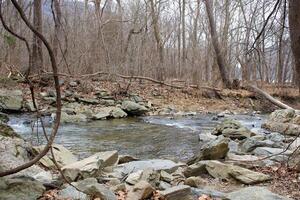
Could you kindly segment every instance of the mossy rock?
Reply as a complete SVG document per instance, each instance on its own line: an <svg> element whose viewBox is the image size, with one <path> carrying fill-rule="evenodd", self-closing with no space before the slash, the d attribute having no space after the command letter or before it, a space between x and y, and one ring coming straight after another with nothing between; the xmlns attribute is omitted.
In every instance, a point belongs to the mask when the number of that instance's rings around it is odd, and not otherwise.
<svg viewBox="0 0 300 200"><path fill-rule="evenodd" d="M0 124L0 134L1 136L15 138L13 137L21 138L11 127L5 124L1 123Z"/></svg>

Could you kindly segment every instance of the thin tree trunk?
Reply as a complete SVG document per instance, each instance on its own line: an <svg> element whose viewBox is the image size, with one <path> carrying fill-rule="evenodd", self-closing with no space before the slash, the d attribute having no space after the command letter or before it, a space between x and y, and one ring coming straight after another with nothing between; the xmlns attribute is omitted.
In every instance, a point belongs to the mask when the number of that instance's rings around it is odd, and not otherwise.
<svg viewBox="0 0 300 200"><path fill-rule="evenodd" d="M42 69L43 69L43 57L42 46L42 42L34 33L33 37L32 50L32 72L40 74ZM33 25L36 30L41 33L42 33L42 0L34 0L33 7L34 5L33 18Z"/></svg>
<svg viewBox="0 0 300 200"><path fill-rule="evenodd" d="M300 5L300 1L298 0L289 0L289 18L291 42L292 49L294 57L295 62L295 66L296 78L299 91L299 95L300 93L300 15L299 11Z"/></svg>
<svg viewBox="0 0 300 200"><path fill-rule="evenodd" d="M226 88L231 88L231 83L229 79L228 73L226 67L224 56L221 51L220 48L220 47L217 34L215 22L212 9L212 1L210 0L204 0L207 14L209 23L211 36L212 42L214 48L217 61L222 80L223 83Z"/></svg>

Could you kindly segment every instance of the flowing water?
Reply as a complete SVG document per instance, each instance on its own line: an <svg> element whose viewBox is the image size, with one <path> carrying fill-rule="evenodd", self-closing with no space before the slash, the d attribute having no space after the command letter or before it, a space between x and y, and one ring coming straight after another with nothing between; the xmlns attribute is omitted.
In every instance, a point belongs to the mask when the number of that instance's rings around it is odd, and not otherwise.
<svg viewBox="0 0 300 200"><path fill-rule="evenodd" d="M79 124L65 124L61 125L55 142L63 145L68 148L74 153L82 157L88 156L96 152L111 150L118 150L120 154L128 154L143 159L160 158L164 158L180 160L185 160L193 156L200 148L198 137L200 133L211 131L215 125L219 123L223 120L216 121L212 120L213 115L196 115L198 116L172 117L153 116L145 117L95 121ZM9 123L17 132L35 145L44 143L40 123L33 123L34 119L31 115L11 115ZM262 116L238 115L234 115L230 117L239 120L242 124L250 128L260 127L264 117ZM50 118L44 118L45 125L47 133L50 134L51 128L51 122ZM38 124L39 128L32 126Z"/></svg>

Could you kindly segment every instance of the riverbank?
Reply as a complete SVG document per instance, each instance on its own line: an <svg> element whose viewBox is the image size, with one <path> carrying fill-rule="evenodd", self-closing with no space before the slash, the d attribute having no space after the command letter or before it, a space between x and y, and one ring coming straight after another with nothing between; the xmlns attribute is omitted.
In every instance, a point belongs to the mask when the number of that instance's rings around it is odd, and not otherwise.
<svg viewBox="0 0 300 200"><path fill-rule="evenodd" d="M299 112L288 110L280 110L273 113L263 125L267 129L250 129L244 126L239 122L225 116L210 132L200 133L198 137L198 145L202 147L195 155L186 162L180 162L169 159L165 159L158 157L154 159L140 160L139 156L123 155L116 151L97 152L88 157L79 158L61 145L54 145L54 155L65 176L80 192L68 185L56 170L50 155L43 158L38 164L25 171L1 180L0 194L7 199L21 199L25 196L30 199L79 199L96 198L113 200L120 199L168 199L229 199L233 200L250 199L256 200L275 199L300 199L299 188L300 157L296 149L300 146L299 139L294 139L300 130ZM8 169L28 161L30 157L40 151L42 147L34 147L24 141L15 133L8 128L1 128L1 169ZM281 133L272 131L281 129L281 127L294 127L290 130ZM23 188L16 191L16 187ZM7 127L3 123L1 127Z"/></svg>

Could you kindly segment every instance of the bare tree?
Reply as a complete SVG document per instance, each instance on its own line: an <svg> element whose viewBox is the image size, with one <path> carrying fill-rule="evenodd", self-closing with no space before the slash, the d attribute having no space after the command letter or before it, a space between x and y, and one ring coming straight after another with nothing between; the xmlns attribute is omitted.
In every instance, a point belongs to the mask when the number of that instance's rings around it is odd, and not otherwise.
<svg viewBox="0 0 300 200"><path fill-rule="evenodd" d="M300 7L300 1L296 0L289 0L289 16L290 32L292 48L295 61L296 79L298 83L299 92L300 94L300 15L298 11Z"/></svg>
<svg viewBox="0 0 300 200"><path fill-rule="evenodd" d="M40 74L43 67L43 59L42 42L39 37L36 36L36 34L33 34L32 51L32 72ZM33 16L33 25L34 27L38 32L42 33L42 28L43 24L42 21L42 0L35 0L33 4L34 9Z"/></svg>

